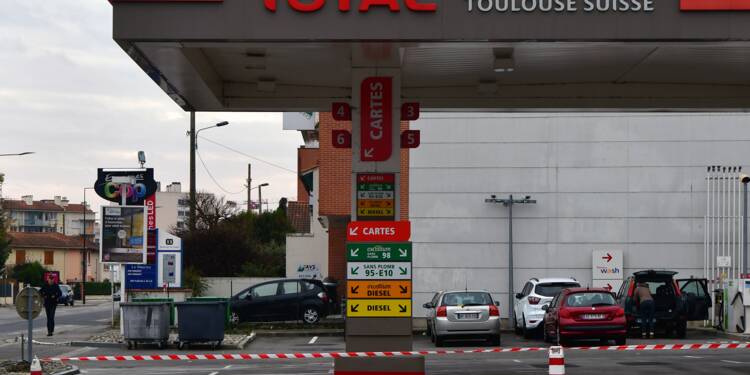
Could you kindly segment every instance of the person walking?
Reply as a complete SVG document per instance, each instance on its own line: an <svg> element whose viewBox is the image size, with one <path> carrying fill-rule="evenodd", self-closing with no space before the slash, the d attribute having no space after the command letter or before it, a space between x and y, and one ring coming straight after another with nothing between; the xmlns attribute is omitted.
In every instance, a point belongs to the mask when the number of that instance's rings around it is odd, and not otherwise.
<svg viewBox="0 0 750 375"><path fill-rule="evenodd" d="M55 322L55 313L57 305L62 293L54 277L48 277L44 286L41 288L40 293L43 299L45 311L47 319L47 328L48 332L47 336L51 336L54 334Z"/></svg>
<svg viewBox="0 0 750 375"><path fill-rule="evenodd" d="M639 307L639 311L642 323L641 324L642 337L645 338L649 337L654 339L655 313L655 303L649 287L646 282L639 283L635 293Z"/></svg>

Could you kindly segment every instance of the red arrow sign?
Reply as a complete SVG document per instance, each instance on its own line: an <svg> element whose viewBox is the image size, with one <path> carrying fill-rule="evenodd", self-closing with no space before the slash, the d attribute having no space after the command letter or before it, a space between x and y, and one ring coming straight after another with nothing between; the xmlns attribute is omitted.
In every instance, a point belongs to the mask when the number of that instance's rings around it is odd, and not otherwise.
<svg viewBox="0 0 750 375"><path fill-rule="evenodd" d="M607 261L607 263L611 262L611 261L613 258L611 254L609 253L607 253L607 256L603 257L602 258L602 259Z"/></svg>
<svg viewBox="0 0 750 375"><path fill-rule="evenodd" d="M361 146L360 157L362 161L369 162L387 161L391 156L393 146L392 133L393 129L392 86L392 77L371 77L362 81L361 88L361 132L360 136Z"/></svg>
<svg viewBox="0 0 750 375"><path fill-rule="evenodd" d="M613 286L611 284L607 283L607 286L604 288L610 291L614 290L613 289Z"/></svg>
<svg viewBox="0 0 750 375"><path fill-rule="evenodd" d="M352 242L402 242L409 241L410 237L410 221L381 221L383 222L373 221L363 222L349 222L347 229L347 241Z"/></svg>

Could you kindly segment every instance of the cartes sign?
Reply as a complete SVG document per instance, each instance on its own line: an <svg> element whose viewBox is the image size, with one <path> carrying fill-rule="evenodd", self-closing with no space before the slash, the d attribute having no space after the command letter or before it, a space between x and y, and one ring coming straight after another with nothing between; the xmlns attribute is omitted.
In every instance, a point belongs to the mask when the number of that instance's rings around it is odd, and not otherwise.
<svg viewBox="0 0 750 375"><path fill-rule="evenodd" d="M412 316L411 309L412 305L412 301L408 299L399 300L399 299L388 300L384 299L349 299L347 302L347 317L405 317L407 318Z"/></svg>
<svg viewBox="0 0 750 375"><path fill-rule="evenodd" d="M356 221L348 223L347 232L347 241L352 242L407 242L410 238L410 221Z"/></svg>
<svg viewBox="0 0 750 375"><path fill-rule="evenodd" d="M347 265L347 276L348 280L410 280L412 277L412 265L408 262L398 263L400 262L349 262Z"/></svg>
<svg viewBox="0 0 750 375"><path fill-rule="evenodd" d="M347 260L351 262L364 261L376 261L399 262L410 262L412 259L412 243L407 242L405 243L387 243L381 244L353 243L347 244Z"/></svg>
<svg viewBox="0 0 750 375"><path fill-rule="evenodd" d="M370 77L361 82L361 109L360 113L361 123L361 130L360 139L361 143L360 160L366 162L373 162L386 161L391 157L393 144L392 135L393 128L392 87L392 77Z"/></svg>
<svg viewBox="0 0 750 375"><path fill-rule="evenodd" d="M400 280L402 281L348 281L347 296L348 300L355 299L365 298L380 299L411 299L412 295L412 281Z"/></svg>

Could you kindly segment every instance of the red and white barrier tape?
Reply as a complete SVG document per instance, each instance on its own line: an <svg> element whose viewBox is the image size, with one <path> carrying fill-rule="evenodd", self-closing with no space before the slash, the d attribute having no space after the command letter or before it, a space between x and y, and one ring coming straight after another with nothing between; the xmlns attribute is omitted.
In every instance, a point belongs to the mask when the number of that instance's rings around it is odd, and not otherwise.
<svg viewBox="0 0 750 375"><path fill-rule="evenodd" d="M410 351L398 352L351 352L268 354L193 354L106 356L76 357L64 357L48 358L44 361L185 361L208 360L262 360L285 359L333 359L337 358L398 357L442 355L536 352L547 351L549 348L535 347L525 348L504 348L465 350ZM667 344L612 346L584 347L572 347L565 350L586 351L665 351L690 350L750 349L750 343L730 343L728 344Z"/></svg>

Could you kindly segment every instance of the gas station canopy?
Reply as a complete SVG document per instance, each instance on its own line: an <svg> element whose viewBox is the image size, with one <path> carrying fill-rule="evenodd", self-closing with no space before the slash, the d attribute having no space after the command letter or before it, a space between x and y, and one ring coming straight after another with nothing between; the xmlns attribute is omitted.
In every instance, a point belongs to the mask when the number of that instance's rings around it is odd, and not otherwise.
<svg viewBox="0 0 750 375"><path fill-rule="evenodd" d="M187 111L329 111L332 103L352 100L352 71L363 58L387 61L383 67L400 69L402 101L419 102L424 110L471 110L494 111L531 110L744 110L750 107L750 10L748 0L282 0L112 0L114 11L114 39L168 95Z"/></svg>

